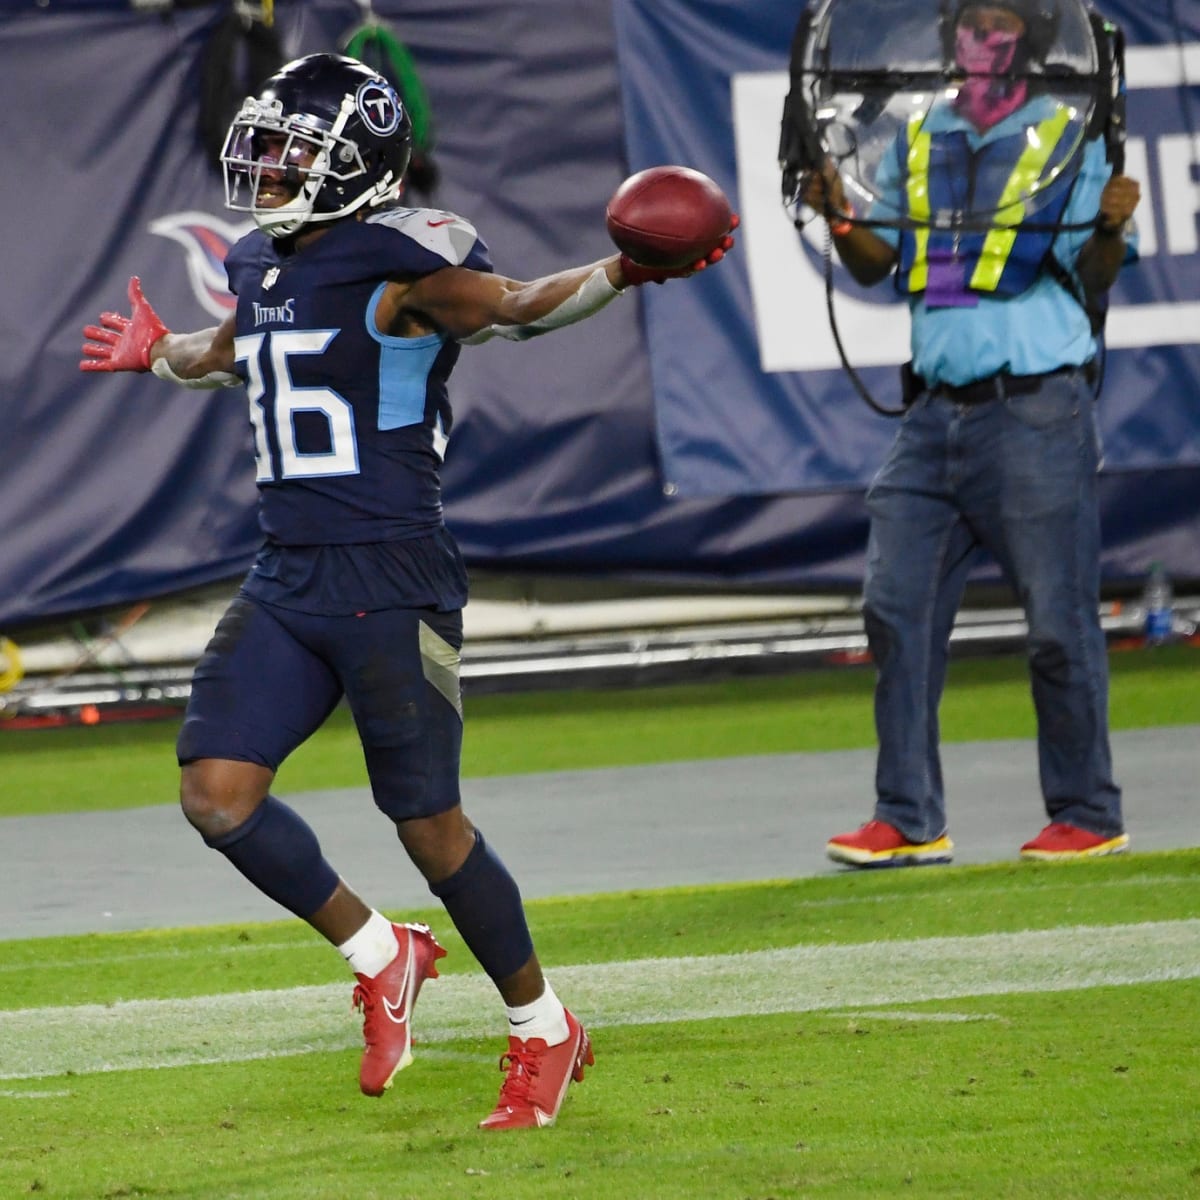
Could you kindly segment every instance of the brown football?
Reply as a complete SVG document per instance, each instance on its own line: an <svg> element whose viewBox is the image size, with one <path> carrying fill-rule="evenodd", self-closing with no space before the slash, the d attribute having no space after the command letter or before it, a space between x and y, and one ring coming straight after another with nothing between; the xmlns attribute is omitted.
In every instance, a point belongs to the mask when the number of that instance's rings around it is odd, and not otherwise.
<svg viewBox="0 0 1200 1200"><path fill-rule="evenodd" d="M705 174L685 166L665 165L648 168L627 178L614 193L606 208L606 227L615 245L635 262L648 267L680 268L705 257L729 233L733 211L721 188Z"/></svg>

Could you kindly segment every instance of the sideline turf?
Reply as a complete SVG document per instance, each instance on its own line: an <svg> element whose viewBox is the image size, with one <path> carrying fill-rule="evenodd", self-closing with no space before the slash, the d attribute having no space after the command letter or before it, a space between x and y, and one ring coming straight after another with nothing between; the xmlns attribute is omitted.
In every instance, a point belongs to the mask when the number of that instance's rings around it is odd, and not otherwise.
<svg viewBox="0 0 1200 1200"><path fill-rule="evenodd" d="M569 1096L558 1128L516 1137L483 1135L473 1127L495 1099L499 1037L417 1045L417 1060L380 1102L355 1093L356 1049L253 1062L0 1081L0 1196L43 1195L73 1200L134 1196L215 1200L399 1200L445 1196L486 1200L731 1198L926 1196L1111 1198L1192 1196L1200 1176L1193 1084L1200 1061L1194 1035L1200 979L1036 994L984 994L878 1008L709 1019L599 1028L596 1066ZM1200 918L1200 850L1065 865L951 868L536 902L529 907L543 957L560 968L605 958L669 958L791 945L896 941L898 951L920 938ZM291 923L0 944L0 996L22 987L16 1007L296 985L311 976L350 987L344 968L311 934ZM463 971L465 952L455 944L444 966ZM831 974L825 984L833 1000L848 981ZM481 1030L498 1023L498 1011L480 1011Z"/></svg>
<svg viewBox="0 0 1200 1200"><path fill-rule="evenodd" d="M1200 848L1170 852L1142 853L1063 865L1011 863L884 872L850 872L794 880L655 890L529 901L526 907L542 960L555 965L736 952L740 950L955 936L1200 917ZM299 921L0 941L0 1011L66 1003L98 1003L334 983L346 979L342 962ZM450 953L438 966L443 975L478 970L441 908L389 913L395 919L428 922ZM60 995L59 980L73 976L71 997Z"/></svg>
<svg viewBox="0 0 1200 1200"><path fill-rule="evenodd" d="M873 745L870 667L807 670L796 674L612 691L570 691L467 697L463 772L469 777L763 754L848 749ZM174 758L175 720L155 723L22 731L0 728L0 759L3 769L0 816L125 808L175 802L178 784ZM1111 654L1111 723L1114 730L1200 723L1200 648L1182 645ZM942 710L942 730L945 741L1031 737L1035 726L1023 659L995 658L954 661ZM277 787L284 792L364 785L366 776L352 723L344 708L283 766Z"/></svg>

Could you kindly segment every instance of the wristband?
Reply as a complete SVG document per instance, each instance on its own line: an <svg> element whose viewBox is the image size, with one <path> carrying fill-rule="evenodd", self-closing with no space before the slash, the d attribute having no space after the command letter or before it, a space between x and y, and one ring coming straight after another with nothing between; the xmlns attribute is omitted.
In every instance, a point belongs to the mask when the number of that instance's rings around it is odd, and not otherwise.
<svg viewBox="0 0 1200 1200"><path fill-rule="evenodd" d="M242 381L238 375L229 372L215 371L197 378L186 378L178 376L173 370L165 356L161 356L154 360L150 367L151 372L160 379L191 389L212 389L238 386Z"/></svg>
<svg viewBox="0 0 1200 1200"><path fill-rule="evenodd" d="M836 220L828 221L828 227L831 234L835 237L842 237L849 233L855 227L852 219L855 214L853 208L846 203L843 217Z"/></svg>

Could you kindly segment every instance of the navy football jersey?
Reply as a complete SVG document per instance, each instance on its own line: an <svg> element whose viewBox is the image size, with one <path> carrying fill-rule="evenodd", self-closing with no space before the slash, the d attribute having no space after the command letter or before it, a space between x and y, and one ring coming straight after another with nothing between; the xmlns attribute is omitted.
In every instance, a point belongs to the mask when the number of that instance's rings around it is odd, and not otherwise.
<svg viewBox="0 0 1200 1200"><path fill-rule="evenodd" d="M247 386L255 444L260 524L268 540L244 588L263 599L316 612L337 613L387 605L454 607L465 602L465 578L456 548L442 524L440 454L453 422L446 384L460 351L458 343L440 332L417 338L389 337L376 331L375 310L387 280L425 275L451 264L491 272L489 253L471 225L453 214L428 209L387 209L360 220L340 220L301 252L291 252L257 230L232 247L225 262L231 289L237 296L235 366Z"/></svg>
<svg viewBox="0 0 1200 1200"><path fill-rule="evenodd" d="M450 264L491 271L487 250L469 223L449 213L423 209L388 209L361 221L341 220L299 253L281 254L278 243L256 230L233 246L225 262L230 285L237 296L235 351L238 371L246 383L255 438L261 526L269 539L283 545L321 545L388 541L422 534L441 525L440 444L453 422L446 385L461 347L440 332L419 338L390 338L375 330L374 311L387 279L426 275Z"/></svg>

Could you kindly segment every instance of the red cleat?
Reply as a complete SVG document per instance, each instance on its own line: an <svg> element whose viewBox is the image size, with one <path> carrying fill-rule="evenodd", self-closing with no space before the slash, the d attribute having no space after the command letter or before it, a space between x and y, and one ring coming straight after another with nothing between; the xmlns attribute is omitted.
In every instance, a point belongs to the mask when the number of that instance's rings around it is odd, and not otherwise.
<svg viewBox="0 0 1200 1200"><path fill-rule="evenodd" d="M499 1130L550 1126L554 1124L571 1079L583 1081L584 1067L595 1064L589 1036L574 1016L566 1010L566 1017L569 1033L565 1042L549 1047L543 1039L533 1038L526 1041L510 1036L508 1051L500 1058L500 1069L506 1072L496 1109L480 1123L480 1129Z"/></svg>
<svg viewBox="0 0 1200 1200"><path fill-rule="evenodd" d="M894 867L948 863L952 861L953 844L946 834L930 842L918 843L909 842L899 830L882 821L872 820L856 831L834 837L826 845L827 856L834 861L856 867Z"/></svg>
<svg viewBox="0 0 1200 1200"><path fill-rule="evenodd" d="M421 924L393 924L399 948L398 954L386 968L373 978L356 973L358 983L353 992L353 1007L362 1010L365 1048L360 1070L360 1086L363 1093L378 1097L389 1087L396 1073L412 1062L410 1018L421 986L426 979L437 978L436 961L447 953L436 940L428 926Z"/></svg>
<svg viewBox="0 0 1200 1200"><path fill-rule="evenodd" d="M1126 851L1129 845L1129 837L1125 834L1108 837L1090 832L1066 823L1050 823L1037 836L1021 846L1020 857L1025 860L1044 861L1067 861L1103 856Z"/></svg>

